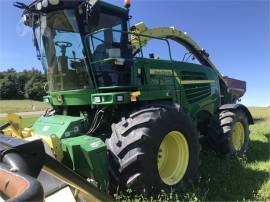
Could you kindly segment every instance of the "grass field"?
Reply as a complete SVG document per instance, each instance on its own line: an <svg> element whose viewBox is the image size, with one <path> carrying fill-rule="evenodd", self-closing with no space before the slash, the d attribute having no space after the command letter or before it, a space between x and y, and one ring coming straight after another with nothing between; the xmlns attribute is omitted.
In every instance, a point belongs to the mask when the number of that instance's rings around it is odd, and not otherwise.
<svg viewBox="0 0 270 202"><path fill-rule="evenodd" d="M255 123L256 124L250 127L251 132L250 137L251 140L249 149L245 157L241 159L223 159L214 155L212 152L203 152L202 159L201 176L202 176L198 186L194 190L198 199L203 200L209 200L213 201L220 200L224 201L249 200L270 201L270 122L270 107L266 108L249 108L254 118Z"/></svg>
<svg viewBox="0 0 270 202"><path fill-rule="evenodd" d="M245 157L238 159L223 158L210 151L203 151L201 155L202 163L200 170L200 177L199 182L194 185L190 190L176 197L171 198L170 194L161 194L159 200L160 201L169 201L179 199L177 200L208 201L237 201L241 200L264 201L270 201L270 124L270 107L266 108L250 108L256 124L250 127L251 131L250 139L251 139L250 147ZM129 201L135 198L128 195L117 194L117 198L120 200L125 200ZM35 120L35 118L31 117L24 119L23 123L25 127ZM138 196L134 199L143 199ZM0 123L4 121L0 119Z"/></svg>
<svg viewBox="0 0 270 202"><path fill-rule="evenodd" d="M31 100L0 100L0 113L17 112L21 112L38 111L42 111L47 109L48 107L49 109L49 104L44 103L42 102Z"/></svg>

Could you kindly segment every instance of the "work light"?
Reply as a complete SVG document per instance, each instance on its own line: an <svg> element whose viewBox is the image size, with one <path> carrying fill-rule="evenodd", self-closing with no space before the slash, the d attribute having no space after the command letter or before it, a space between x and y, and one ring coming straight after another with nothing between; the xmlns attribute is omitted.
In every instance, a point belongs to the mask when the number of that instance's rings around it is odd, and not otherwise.
<svg viewBox="0 0 270 202"><path fill-rule="evenodd" d="M58 5L60 2L60 0L48 0L51 5Z"/></svg>
<svg viewBox="0 0 270 202"><path fill-rule="evenodd" d="M102 102L102 98L100 96L96 96L95 98L94 96L94 102L97 103L101 103Z"/></svg>
<svg viewBox="0 0 270 202"><path fill-rule="evenodd" d="M42 7L46 8L48 5L48 0L42 0Z"/></svg>
<svg viewBox="0 0 270 202"><path fill-rule="evenodd" d="M36 10L41 10L42 8L42 3L40 2L38 2L35 7L36 7Z"/></svg>
<svg viewBox="0 0 270 202"><path fill-rule="evenodd" d="M117 102L123 102L124 100L124 96L122 95L118 95L116 98Z"/></svg>

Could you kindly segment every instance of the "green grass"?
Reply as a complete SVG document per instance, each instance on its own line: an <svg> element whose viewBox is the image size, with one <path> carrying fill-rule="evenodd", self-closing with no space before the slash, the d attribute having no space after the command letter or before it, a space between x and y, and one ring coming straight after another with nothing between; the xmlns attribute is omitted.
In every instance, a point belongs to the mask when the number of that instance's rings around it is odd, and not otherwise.
<svg viewBox="0 0 270 202"><path fill-rule="evenodd" d="M23 117L22 122L22 126L23 128L31 126L38 117L36 116L26 116L28 117ZM0 125L3 124L7 122L5 118L0 118Z"/></svg>
<svg viewBox="0 0 270 202"><path fill-rule="evenodd" d="M254 118L255 123L256 124L250 127L250 146L246 156L240 159L236 159L222 158L209 151L203 151L202 156L201 178L198 184L194 188L193 193L198 200L217 201L226 201L247 200L270 201L270 147L269 141L270 135L270 108L249 108Z"/></svg>
<svg viewBox="0 0 270 202"><path fill-rule="evenodd" d="M270 108L250 108L256 124L250 127L251 131L250 138L251 140L249 149L245 157L240 159L235 159L223 158L210 151L203 151L201 155L202 163L200 170L200 179L189 191L171 198L170 194L162 193L159 197L158 201L170 201L174 200L195 201L240 201L244 200L261 201L270 201L270 141L269 143L270 135ZM129 201L134 199L145 200L145 198L138 196L134 198L131 194L119 195L116 196L120 200L125 200ZM29 126L37 117L28 117L23 120L23 126ZM4 120L0 119L0 124Z"/></svg>
<svg viewBox="0 0 270 202"><path fill-rule="evenodd" d="M6 113L10 112L12 113L17 112L21 112L38 111L42 111L47 109L48 107L49 109L49 104L44 103L39 101L29 100L0 100L0 113ZM34 109L33 107L34 105Z"/></svg>

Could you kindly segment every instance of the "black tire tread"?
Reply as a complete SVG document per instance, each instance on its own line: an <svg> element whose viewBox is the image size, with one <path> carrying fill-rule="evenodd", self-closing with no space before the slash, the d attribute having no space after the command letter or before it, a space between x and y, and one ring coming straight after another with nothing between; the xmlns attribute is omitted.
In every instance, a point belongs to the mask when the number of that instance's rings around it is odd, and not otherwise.
<svg viewBox="0 0 270 202"><path fill-rule="evenodd" d="M242 110L238 109L234 110L225 110L220 112L218 120L217 119L213 119L209 125L208 130L208 134L209 142L213 149L217 152L222 154L236 156L240 156L247 150L247 146L249 141L249 137L248 122L246 114ZM239 120L245 125L243 126L248 128L246 129L245 127L246 135L245 140L246 142L241 152L237 152L232 149L231 142L231 134L234 123L234 122L238 120Z"/></svg>
<svg viewBox="0 0 270 202"><path fill-rule="evenodd" d="M156 124L165 115L168 110L177 110L177 112L185 113L179 108L176 109L173 105L168 107L164 106L155 105L151 106L144 107L136 112L129 115L126 119L124 116L119 123L112 125L112 134L110 138L106 140L107 147L109 152L112 159L110 163L113 168L109 170L114 173L112 175L119 186L125 188L134 185L134 184L139 185L141 184L140 179L142 176L141 170L136 166L135 166L140 158L144 158L145 154L141 147L141 143L144 142L144 144L151 144L152 139L147 134L147 129L149 125ZM199 154L201 147L197 139L196 141L197 147L198 164L200 164L199 159ZM194 133L198 134L196 127L191 127ZM191 117L187 116L188 117L186 121L192 123Z"/></svg>

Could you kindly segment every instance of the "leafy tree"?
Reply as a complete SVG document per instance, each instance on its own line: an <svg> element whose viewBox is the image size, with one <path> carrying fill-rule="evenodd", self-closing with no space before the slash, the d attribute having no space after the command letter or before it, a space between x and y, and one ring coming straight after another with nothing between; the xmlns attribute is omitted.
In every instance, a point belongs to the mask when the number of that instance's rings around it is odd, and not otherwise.
<svg viewBox="0 0 270 202"><path fill-rule="evenodd" d="M41 100L43 97L44 95L45 97L46 93L44 90L44 83L42 82L34 82L31 87L31 88L28 89L28 95L30 99L39 100Z"/></svg>
<svg viewBox="0 0 270 202"><path fill-rule="evenodd" d="M16 99L18 96L16 87L15 83L7 78L6 78L2 79L2 80L0 84L0 90L1 88L0 94L2 99Z"/></svg>
<svg viewBox="0 0 270 202"><path fill-rule="evenodd" d="M42 100L42 98L46 93L43 88L46 82L46 76L42 72L37 70L33 68L32 70L25 70L22 72L16 72L16 70L12 68L6 71L0 72L0 99L25 99L23 98L29 99Z"/></svg>

